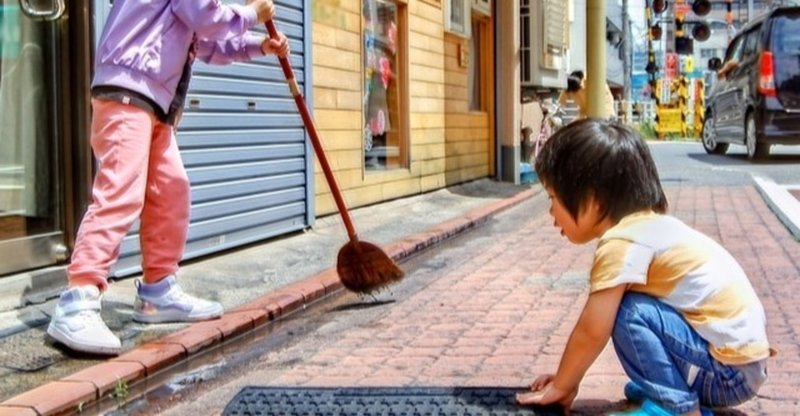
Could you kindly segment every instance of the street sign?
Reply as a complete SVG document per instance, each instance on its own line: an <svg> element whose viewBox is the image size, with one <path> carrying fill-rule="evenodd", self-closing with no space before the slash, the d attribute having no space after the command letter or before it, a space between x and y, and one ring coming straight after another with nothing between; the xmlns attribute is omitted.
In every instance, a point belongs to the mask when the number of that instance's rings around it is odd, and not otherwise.
<svg viewBox="0 0 800 416"><path fill-rule="evenodd" d="M677 78L678 74L679 59L677 53L666 53L665 77L667 79L673 79Z"/></svg>

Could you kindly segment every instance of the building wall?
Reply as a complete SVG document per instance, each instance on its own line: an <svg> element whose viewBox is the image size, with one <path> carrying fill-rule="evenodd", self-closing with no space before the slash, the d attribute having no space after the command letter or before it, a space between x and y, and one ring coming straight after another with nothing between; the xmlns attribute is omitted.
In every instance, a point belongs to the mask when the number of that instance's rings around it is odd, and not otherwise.
<svg viewBox="0 0 800 416"><path fill-rule="evenodd" d="M447 184L458 183L489 175L490 160L489 154L493 146L489 129L490 121L488 112L471 112L468 107L467 68L460 63L459 49L467 48L468 39L450 34L445 34L445 95L446 99L445 134L445 176Z"/></svg>
<svg viewBox="0 0 800 416"><path fill-rule="evenodd" d="M316 0L312 3L313 105L314 118L328 158L349 207L361 206L429 191L489 175L494 136L490 133L490 116L485 113L474 114L466 111L466 73L453 65L458 53L457 41L445 35L442 5L430 0L404 0L406 14L405 30L401 27L400 37L405 36L405 61L400 68L407 80L407 96L404 100L409 146L409 168L380 171L366 171L364 167L363 144L362 76L363 50L361 0ZM336 208L323 174L317 162L315 170L317 216L335 212Z"/></svg>

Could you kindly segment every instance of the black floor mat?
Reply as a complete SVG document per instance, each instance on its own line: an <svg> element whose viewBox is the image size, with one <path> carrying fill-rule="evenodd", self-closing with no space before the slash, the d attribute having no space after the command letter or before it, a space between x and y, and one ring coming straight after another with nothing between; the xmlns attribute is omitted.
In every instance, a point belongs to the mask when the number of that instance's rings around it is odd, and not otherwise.
<svg viewBox="0 0 800 416"><path fill-rule="evenodd" d="M554 415L563 414L559 408L522 408L515 403L514 395L521 389L495 388L295 388L249 386L241 390L225 408L224 415L229 416L282 415L332 416L336 415L361 416L444 416L457 415L461 416Z"/></svg>

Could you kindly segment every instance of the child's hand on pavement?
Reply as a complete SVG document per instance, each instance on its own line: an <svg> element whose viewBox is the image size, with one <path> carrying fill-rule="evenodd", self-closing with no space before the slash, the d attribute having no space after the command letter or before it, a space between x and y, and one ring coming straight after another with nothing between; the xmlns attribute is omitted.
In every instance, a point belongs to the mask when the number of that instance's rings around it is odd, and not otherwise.
<svg viewBox="0 0 800 416"><path fill-rule="evenodd" d="M553 381L555 376L551 374L539 376L532 384L531 382L530 392L518 393L516 396L517 403L521 405L539 405L560 404L565 410L565 414L569 413L572 403L577 395L577 390L571 391L562 390L556 387Z"/></svg>
<svg viewBox="0 0 800 416"><path fill-rule="evenodd" d="M268 54L275 54L280 58L284 58L288 56L290 52L289 44L288 39L283 33L279 32L277 39L271 38L265 38L261 46L262 51L265 55Z"/></svg>
<svg viewBox="0 0 800 416"><path fill-rule="evenodd" d="M258 16L258 22L263 23L272 20L275 14L275 8L274 4L272 0L247 0L246 4L254 8Z"/></svg>

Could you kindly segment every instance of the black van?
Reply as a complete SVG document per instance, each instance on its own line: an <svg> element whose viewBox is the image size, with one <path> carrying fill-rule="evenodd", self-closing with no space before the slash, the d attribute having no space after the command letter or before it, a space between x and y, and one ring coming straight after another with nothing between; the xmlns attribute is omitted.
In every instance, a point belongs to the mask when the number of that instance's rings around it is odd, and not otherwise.
<svg viewBox="0 0 800 416"><path fill-rule="evenodd" d="M800 7L781 7L773 10L747 24L731 41L727 49L724 62L716 58L709 59L709 69L718 71L718 79L707 98L702 137L703 145L707 153L722 154L726 152L730 143L743 144L747 147L747 157L752 160L766 157L772 144L800 144Z"/></svg>

